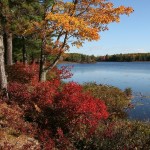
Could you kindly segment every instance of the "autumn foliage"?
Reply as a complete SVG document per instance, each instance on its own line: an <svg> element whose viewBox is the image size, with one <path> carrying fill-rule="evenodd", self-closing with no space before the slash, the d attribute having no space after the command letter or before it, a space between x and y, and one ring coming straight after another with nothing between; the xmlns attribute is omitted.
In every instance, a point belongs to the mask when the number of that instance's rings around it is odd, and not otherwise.
<svg viewBox="0 0 150 150"><path fill-rule="evenodd" d="M38 127L37 133L38 134L34 133L45 147L51 148L51 146L58 147L63 147L67 146L74 147L73 145L79 141L90 137L94 132L97 128L100 122L108 117L108 114L106 106L103 101L96 98L92 97L90 93L84 91L82 86L78 84L73 82L67 83L62 83L60 79L70 77L71 74L67 68L63 67L59 69L55 68L51 74L50 80L43 82L38 82L37 77L37 64L29 65L16 64L8 69L12 75L9 82L8 89L10 100L12 103L16 103L23 111L25 120L32 123L32 122L36 123Z"/></svg>
<svg viewBox="0 0 150 150"><path fill-rule="evenodd" d="M65 66L60 69L55 68L48 76L49 80L45 82L38 82L36 73L37 64L29 65L15 64L17 65L12 66L11 72L13 80L9 77L9 83L8 90L10 99L7 104L3 101L0 100L0 122L1 128L0 132L4 137L8 137L12 136L17 142L23 135L26 139L30 139L30 142L24 142L21 148L24 149L41 149L52 150L56 149L60 150L69 149L73 150L78 149L83 149L87 150L92 149L98 150L99 149L129 149L144 148L149 149L149 124L125 120L117 118L113 118L108 114L106 104L105 106L104 102L98 98L100 97L105 101L111 114L114 110L109 108L115 108L119 110L118 108L108 101L110 97L116 99L117 89L113 89L113 93L116 91L115 95L112 95L110 88L104 93L105 88L94 84L90 84L82 86L73 82L67 83L61 82L61 78L71 75ZM16 145L8 140L8 139L2 144L0 148L5 149L17 149ZM25 80L19 81L22 77L18 75L23 75L23 77L29 81ZM123 100L119 98L118 102ZM5 130L7 130L7 136L6 135ZM17 71L14 69L17 68Z"/></svg>
<svg viewBox="0 0 150 150"><path fill-rule="evenodd" d="M40 82L45 80L44 74L49 70L55 66L60 58L69 48L69 43L78 48L81 47L84 41L91 41L100 39L100 32L104 31L108 29L107 25L113 22L120 22L120 15L124 14L128 15L134 11L131 7L120 6L118 7L114 7L113 3L109 2L106 0L94 0L90 1L84 0L73 0L69 2L61 1L57 0L49 7L45 7L45 11L41 22L35 21L31 21L31 26L24 31L25 36L34 34L42 40L41 56L40 71ZM47 56L54 56L55 58L50 62L49 67L45 66L46 62L45 61Z"/></svg>
<svg viewBox="0 0 150 150"><path fill-rule="evenodd" d="M99 32L102 31L107 30L107 24L111 23L112 22L119 22L120 20L120 15L124 14L129 15L134 10L130 7L121 6L117 7L114 7L114 4L105 0L88 1L86 0L76 0L69 2L59 1L55 1L55 2L46 14L44 20L40 22L33 22L33 26L25 31L25 34L30 34L34 32L38 33L41 37L44 36L43 30L44 32L45 30L46 35L53 35L55 32L59 38L55 40L53 44L57 44L57 48L60 45L59 50L63 50L61 48L61 39L60 37L64 38L64 36L67 32L67 35L75 38L74 41L77 37L77 40L72 43L79 46L85 40L98 40L99 38ZM68 39L70 37L67 37L67 41ZM53 38L53 36L50 37ZM53 51L55 50L54 48Z"/></svg>

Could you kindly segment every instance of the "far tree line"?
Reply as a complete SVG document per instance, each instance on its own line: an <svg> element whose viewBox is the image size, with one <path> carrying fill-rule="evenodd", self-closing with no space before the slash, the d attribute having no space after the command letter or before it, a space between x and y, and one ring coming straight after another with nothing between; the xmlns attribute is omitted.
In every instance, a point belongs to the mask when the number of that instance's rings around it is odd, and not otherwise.
<svg viewBox="0 0 150 150"><path fill-rule="evenodd" d="M88 55L76 53L67 53L64 58L64 61L67 61L81 63L87 63L102 62L102 61L107 62L125 62L142 61L150 61L150 53L138 53L122 54L118 54L110 55L100 56Z"/></svg>
<svg viewBox="0 0 150 150"><path fill-rule="evenodd" d="M140 61L150 61L150 53L132 53L128 54L116 54L112 55L100 56L98 60L99 61L112 61L115 62L113 61L118 62L125 62Z"/></svg>

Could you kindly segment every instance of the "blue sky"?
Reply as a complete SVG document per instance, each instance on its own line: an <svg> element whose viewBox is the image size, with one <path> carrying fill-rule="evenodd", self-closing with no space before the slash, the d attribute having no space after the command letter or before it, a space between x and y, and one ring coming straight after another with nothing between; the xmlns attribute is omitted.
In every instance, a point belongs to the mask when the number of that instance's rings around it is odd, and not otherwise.
<svg viewBox="0 0 150 150"><path fill-rule="evenodd" d="M82 54L92 55L92 54L96 56L99 55L113 54L126 53L139 53L150 52L150 0L109 0L112 2L117 6L122 5L129 6L133 7L134 11L130 16L126 16L126 15L121 16L121 20L120 23L113 23L108 26L110 30L103 32L100 33L101 38L99 41L87 42L79 49L75 47L70 47L70 51L68 52L84 53Z"/></svg>

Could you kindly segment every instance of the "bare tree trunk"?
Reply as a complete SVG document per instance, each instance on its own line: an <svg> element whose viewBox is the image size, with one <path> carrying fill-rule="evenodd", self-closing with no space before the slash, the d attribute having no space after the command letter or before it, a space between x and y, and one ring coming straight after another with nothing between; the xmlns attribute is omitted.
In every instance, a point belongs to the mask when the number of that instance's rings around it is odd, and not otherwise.
<svg viewBox="0 0 150 150"><path fill-rule="evenodd" d="M0 35L0 90L4 90L6 93L7 89L7 79L5 71L4 60L4 48L3 41L3 37L4 36Z"/></svg>
<svg viewBox="0 0 150 150"><path fill-rule="evenodd" d="M23 63L23 64L27 64L27 55L25 43L25 37L21 38L23 39L23 44L22 51Z"/></svg>
<svg viewBox="0 0 150 150"><path fill-rule="evenodd" d="M7 39L7 43L6 56L6 64L8 65L12 65L13 64L12 59L12 33L6 33Z"/></svg>
<svg viewBox="0 0 150 150"><path fill-rule="evenodd" d="M40 57L40 62L39 75L39 81L42 82L46 81L46 72L44 70L45 57L44 52L45 47L46 43L46 39L44 35L44 38L42 40L41 52Z"/></svg>
<svg viewBox="0 0 150 150"><path fill-rule="evenodd" d="M40 75L40 80L41 82L45 82L46 81L46 77L47 71L42 71Z"/></svg>

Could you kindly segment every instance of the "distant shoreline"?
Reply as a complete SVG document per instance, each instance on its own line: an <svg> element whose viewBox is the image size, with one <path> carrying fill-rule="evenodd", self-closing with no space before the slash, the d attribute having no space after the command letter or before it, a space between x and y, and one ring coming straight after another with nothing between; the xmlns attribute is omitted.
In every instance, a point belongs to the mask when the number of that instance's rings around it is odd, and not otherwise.
<svg viewBox="0 0 150 150"><path fill-rule="evenodd" d="M60 62L57 63L60 64L74 64L72 63L77 64L81 64L77 62L64 61L60 61Z"/></svg>
<svg viewBox="0 0 150 150"><path fill-rule="evenodd" d="M61 61L57 64L93 64L103 62L114 62L123 63L128 62L129 63L142 62L142 63L146 62L150 62L150 61L99 61L88 63L90 62L77 62L65 61Z"/></svg>

